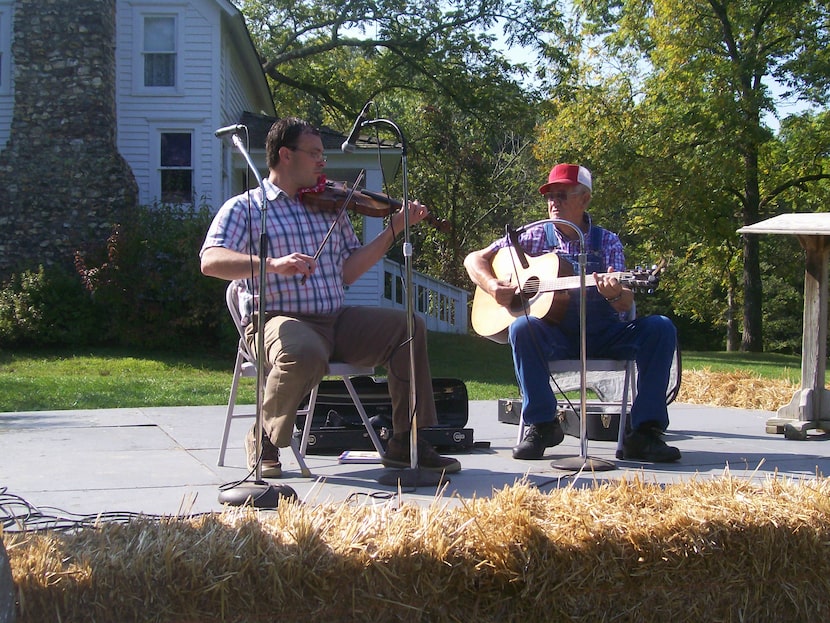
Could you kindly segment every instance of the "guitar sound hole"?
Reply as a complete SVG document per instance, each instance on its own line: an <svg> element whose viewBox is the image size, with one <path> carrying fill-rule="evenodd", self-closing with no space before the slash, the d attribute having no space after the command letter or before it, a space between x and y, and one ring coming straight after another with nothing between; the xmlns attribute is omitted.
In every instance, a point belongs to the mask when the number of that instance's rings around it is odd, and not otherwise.
<svg viewBox="0 0 830 623"><path fill-rule="evenodd" d="M522 297L526 299L530 299L536 296L539 291L540 285L540 279L534 276L526 280L522 288Z"/></svg>
<svg viewBox="0 0 830 623"><path fill-rule="evenodd" d="M519 313L528 308L527 302L538 294L540 286L540 279L537 277L530 277L523 285L519 294L515 296L510 307L513 313Z"/></svg>

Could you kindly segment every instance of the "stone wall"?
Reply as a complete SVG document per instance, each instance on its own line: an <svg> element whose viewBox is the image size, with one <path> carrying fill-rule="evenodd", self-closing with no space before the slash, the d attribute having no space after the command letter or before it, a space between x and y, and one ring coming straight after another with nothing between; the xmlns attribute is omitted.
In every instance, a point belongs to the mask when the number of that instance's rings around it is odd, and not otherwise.
<svg viewBox="0 0 830 623"><path fill-rule="evenodd" d="M138 188L131 170L116 148L115 69L115 0L18 0L15 9L13 50L15 104L9 142L0 156L0 281L14 272L43 265L63 264L71 266L75 249L103 246L120 214L137 206Z"/></svg>

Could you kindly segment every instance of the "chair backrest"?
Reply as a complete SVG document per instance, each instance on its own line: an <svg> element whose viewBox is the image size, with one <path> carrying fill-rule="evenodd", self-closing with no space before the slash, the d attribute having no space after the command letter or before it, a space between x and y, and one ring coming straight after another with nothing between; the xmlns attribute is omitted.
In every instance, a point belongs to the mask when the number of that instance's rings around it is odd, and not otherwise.
<svg viewBox="0 0 830 623"><path fill-rule="evenodd" d="M226 302L228 309L238 333L239 337L239 342L238 347L239 351L248 362L255 363L256 359L251 351L245 336L245 326L243 323L242 311L240 305L240 297L245 296L248 292L245 282L240 280L235 280L230 282L226 290Z"/></svg>

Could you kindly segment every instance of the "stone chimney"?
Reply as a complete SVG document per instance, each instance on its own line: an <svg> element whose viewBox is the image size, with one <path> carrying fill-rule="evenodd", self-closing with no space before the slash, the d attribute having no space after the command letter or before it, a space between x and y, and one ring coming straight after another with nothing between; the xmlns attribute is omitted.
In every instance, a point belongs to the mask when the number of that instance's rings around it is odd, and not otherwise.
<svg viewBox="0 0 830 623"><path fill-rule="evenodd" d="M0 281L13 273L43 265L72 265L74 250L104 244L120 214L137 206L138 190L134 175L116 147L115 66L115 0L17 0L13 26L14 108L9 141L0 155Z"/></svg>

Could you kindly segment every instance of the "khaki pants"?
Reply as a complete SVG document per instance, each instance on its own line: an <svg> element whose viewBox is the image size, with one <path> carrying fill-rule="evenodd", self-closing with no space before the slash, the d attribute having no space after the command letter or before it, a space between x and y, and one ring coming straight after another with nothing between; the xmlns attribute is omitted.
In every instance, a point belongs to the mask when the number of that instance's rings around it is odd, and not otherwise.
<svg viewBox="0 0 830 623"><path fill-rule="evenodd" d="M411 427L409 408L410 374L409 336L405 312L393 309L366 307L345 307L338 314L322 316L298 316L268 315L264 332L265 363L268 370L263 396L262 411L264 432L276 447L290 446L296 419L296 412L304 398L327 374L329 360L365 366L384 366L387 370L388 386L392 404L393 427L395 434L409 431ZM427 347L427 334L424 320L416 314L413 347L415 367L417 427L434 426L437 421ZM257 322L256 318L247 328L247 340L255 354L257 349L256 336Z"/></svg>

